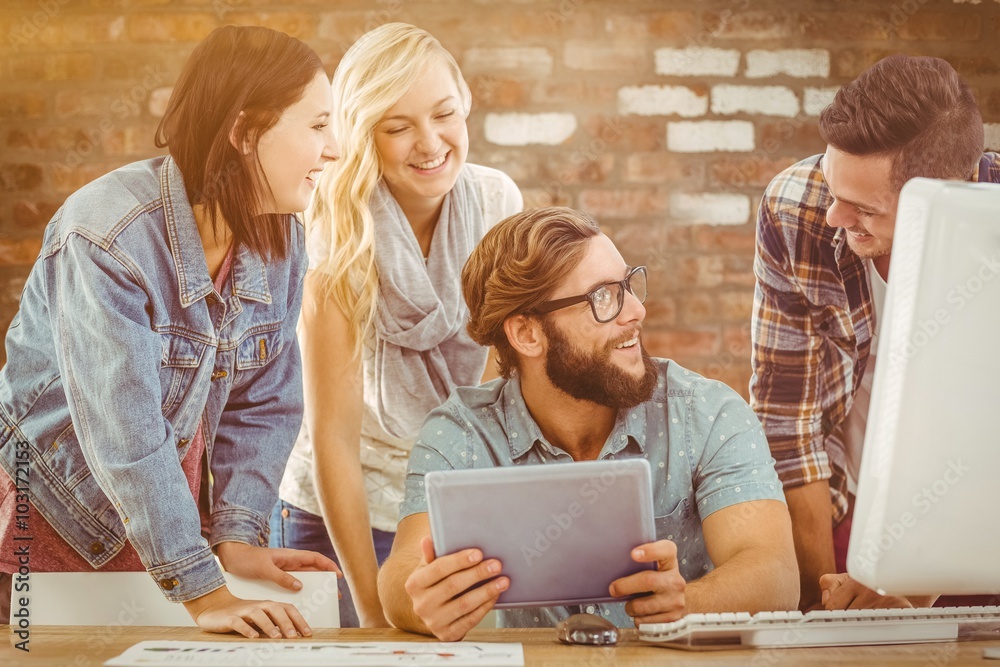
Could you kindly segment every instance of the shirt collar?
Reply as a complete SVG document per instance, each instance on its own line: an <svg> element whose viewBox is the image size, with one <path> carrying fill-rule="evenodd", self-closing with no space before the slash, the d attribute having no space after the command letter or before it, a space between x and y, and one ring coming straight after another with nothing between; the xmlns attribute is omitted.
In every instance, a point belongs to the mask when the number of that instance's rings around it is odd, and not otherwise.
<svg viewBox="0 0 1000 667"><path fill-rule="evenodd" d="M167 155L160 171L160 182L166 228L178 282L181 307L185 308L202 299L215 290L208 272L205 257L193 211L187 196L183 176L172 157ZM235 254L231 271L234 295L266 303L272 302L266 276L266 265L258 255L241 245Z"/></svg>
<svg viewBox="0 0 1000 667"><path fill-rule="evenodd" d="M631 409L619 409L614 427L602 450L600 457L602 459L620 452L631 444L638 448L639 453L645 454L646 426L650 419L647 413L651 409L652 403L647 401Z"/></svg>
<svg viewBox="0 0 1000 667"><path fill-rule="evenodd" d="M501 414L503 418L512 460L516 460L526 454L536 445L543 447L552 455L562 451L546 441L539 427L529 412L522 395L519 376L515 374L505 385L500 394ZM620 452L632 443L640 453L645 453L646 425L651 404L648 400L635 408L619 410L614 427L603 447L599 458L603 459Z"/></svg>

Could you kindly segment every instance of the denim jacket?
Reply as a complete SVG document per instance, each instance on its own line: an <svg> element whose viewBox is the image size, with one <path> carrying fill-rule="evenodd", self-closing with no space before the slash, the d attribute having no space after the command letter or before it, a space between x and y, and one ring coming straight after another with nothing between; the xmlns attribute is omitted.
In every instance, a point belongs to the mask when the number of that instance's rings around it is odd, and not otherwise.
<svg viewBox="0 0 1000 667"><path fill-rule="evenodd" d="M128 165L104 176L72 195L47 225L40 255L27 280L19 309L6 336L7 364L0 372L0 465L14 478L19 452L28 451L30 495L35 506L72 547L97 569L111 560L129 539L153 578L170 601L188 601L223 586L224 579L210 547L225 541L267 546L269 513L277 498L277 486L302 420L301 363L295 335L306 263L302 223L292 222L290 250L285 260L266 262L245 248L238 249L221 295L213 286L182 175L171 157L161 157ZM203 537L198 508L179 464L201 423L212 477L209 541Z"/></svg>

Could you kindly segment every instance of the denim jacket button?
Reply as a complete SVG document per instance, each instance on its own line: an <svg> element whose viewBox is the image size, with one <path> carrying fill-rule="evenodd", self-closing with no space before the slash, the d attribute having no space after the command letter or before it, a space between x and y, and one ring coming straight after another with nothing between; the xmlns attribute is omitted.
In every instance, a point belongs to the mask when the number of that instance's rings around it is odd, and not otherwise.
<svg viewBox="0 0 1000 667"><path fill-rule="evenodd" d="M99 555L105 551L104 545L100 542L93 542L90 546L90 552L95 555Z"/></svg>
<svg viewBox="0 0 1000 667"><path fill-rule="evenodd" d="M211 376L211 380L215 381L216 380L227 377L229 373L225 370L221 370L214 372Z"/></svg>
<svg viewBox="0 0 1000 667"><path fill-rule="evenodd" d="M159 582L161 587L165 590L169 591L179 585L179 581L176 579L163 579Z"/></svg>
<svg viewBox="0 0 1000 667"><path fill-rule="evenodd" d="M287 518L290 516L290 512L287 508L283 508L281 511L281 515L283 518Z"/></svg>

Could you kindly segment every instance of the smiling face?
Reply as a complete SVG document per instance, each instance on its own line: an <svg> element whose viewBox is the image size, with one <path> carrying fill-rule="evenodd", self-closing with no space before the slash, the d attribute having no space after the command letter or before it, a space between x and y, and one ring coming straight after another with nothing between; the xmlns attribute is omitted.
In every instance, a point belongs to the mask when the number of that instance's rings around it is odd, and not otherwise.
<svg viewBox="0 0 1000 667"><path fill-rule="evenodd" d="M829 145L821 162L824 178L835 200L827 211L826 222L831 226L844 228L849 246L859 257L872 259L889 255L891 251L899 193L891 184L892 163L890 158L882 156L856 156L841 151Z"/></svg>
<svg viewBox="0 0 1000 667"><path fill-rule="evenodd" d="M642 347L641 330L646 310L635 296L627 292L621 312L614 320L606 323L597 323L589 303L585 302L543 315L541 324L546 340L545 372L554 386L575 398L614 408L632 407L649 399L657 381L656 365ZM604 283L623 280L629 269L611 240L602 234L591 239L584 258L551 296L551 300L587 293Z"/></svg>
<svg viewBox="0 0 1000 667"><path fill-rule="evenodd" d="M458 87L451 71L444 61L436 58L408 91L385 113L375 128L375 146L381 161L384 180L404 211L411 202L421 209L430 204L437 205L454 186L468 153L468 133L466 125L466 114Z"/></svg>
<svg viewBox="0 0 1000 667"><path fill-rule="evenodd" d="M265 204L265 213L297 213L305 210L317 181L326 163L340 156L329 121L332 110L332 94L327 76L319 70L300 99L284 110L275 125L261 136L257 149L260 168L271 190L271 201Z"/></svg>

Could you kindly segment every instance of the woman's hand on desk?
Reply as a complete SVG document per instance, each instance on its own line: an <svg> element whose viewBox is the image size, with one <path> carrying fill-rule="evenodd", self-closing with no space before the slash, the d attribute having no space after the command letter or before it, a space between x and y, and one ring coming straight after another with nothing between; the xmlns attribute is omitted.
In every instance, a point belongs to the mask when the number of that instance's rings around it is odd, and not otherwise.
<svg viewBox="0 0 1000 667"><path fill-rule="evenodd" d="M640 572L614 581L610 586L609 591L612 596L618 597L648 593L650 594L630 600L625 604L625 612L634 619L635 624L672 622L679 619L685 614L686 606L685 593L686 583L679 571L676 545L670 540L661 540L640 546L632 550L631 556L634 561L640 563L656 563L657 569Z"/></svg>
<svg viewBox="0 0 1000 667"><path fill-rule="evenodd" d="M302 583L287 571L329 571L336 572L338 577L343 577L342 573L335 562L329 558L313 551L279 548L259 547L237 542L222 542L216 546L216 552L221 563L226 571L248 578L272 581L289 590L301 590Z"/></svg>
<svg viewBox="0 0 1000 667"><path fill-rule="evenodd" d="M311 629L294 605L268 601L246 600L232 596L227 587L224 586L203 596L183 603L197 625L206 632L222 633L237 632L249 638L257 638L260 634L273 638L294 638L300 636L308 637L312 635Z"/></svg>
<svg viewBox="0 0 1000 667"><path fill-rule="evenodd" d="M206 595L184 603L187 610L198 625L205 631L223 633L235 631L249 638L255 638L262 634L271 638L286 637L311 636L312 632L305 620L294 605L270 601L246 600L233 596L225 586ZM270 580L290 590L301 590L302 583L286 571L331 571L343 576L335 562L317 552L289 549L275 549L234 542L224 542L216 545L216 553L226 571L248 578Z"/></svg>
<svg viewBox="0 0 1000 667"><path fill-rule="evenodd" d="M482 552L477 549L469 549L435 558L431 537L422 537L421 542L422 559L419 566L410 574L405 583L405 590L411 599L413 611L436 637L443 641L459 641L482 620L493 607L501 593L509 587L509 580L499 575L501 571L501 563L493 559L483 561ZM477 587L472 587L491 579L495 579Z"/></svg>

